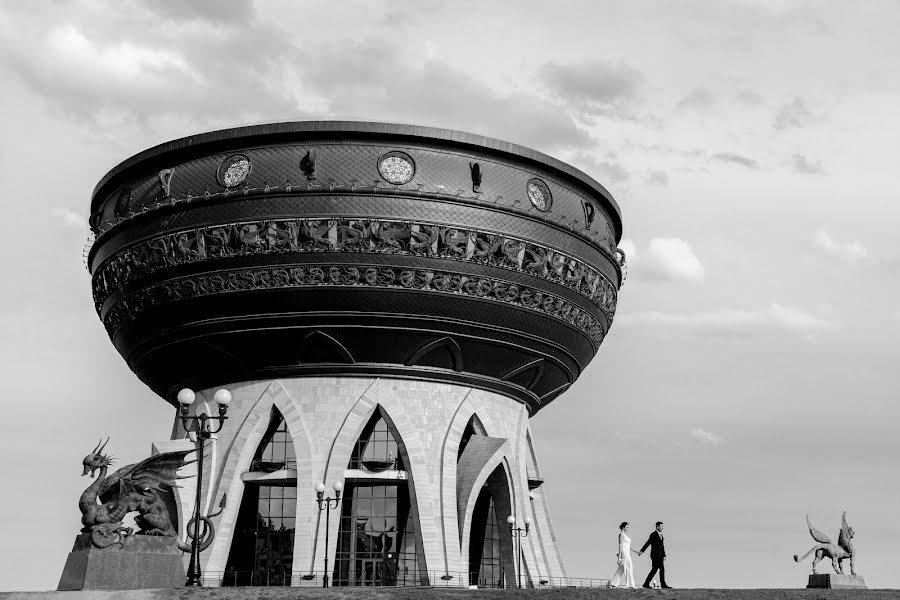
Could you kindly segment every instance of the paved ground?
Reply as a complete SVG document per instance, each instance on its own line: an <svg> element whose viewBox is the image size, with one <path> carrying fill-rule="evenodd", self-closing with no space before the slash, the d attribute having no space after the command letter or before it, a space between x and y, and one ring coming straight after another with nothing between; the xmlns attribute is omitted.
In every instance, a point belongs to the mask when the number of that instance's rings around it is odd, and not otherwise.
<svg viewBox="0 0 900 600"><path fill-rule="evenodd" d="M509 600L521 598L525 600L616 600L621 599L654 600L900 600L900 590L848 590L764 589L742 590L707 589L645 590L599 589L487 590L436 589L430 588L335 588L327 590L312 588L217 588L213 589L144 590L112 592L24 592L0 593L0 600Z"/></svg>

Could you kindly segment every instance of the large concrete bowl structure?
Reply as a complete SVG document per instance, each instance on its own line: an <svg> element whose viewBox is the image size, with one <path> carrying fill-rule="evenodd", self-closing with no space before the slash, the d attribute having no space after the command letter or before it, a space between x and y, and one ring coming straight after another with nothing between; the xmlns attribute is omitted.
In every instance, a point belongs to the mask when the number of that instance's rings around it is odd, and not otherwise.
<svg viewBox="0 0 900 600"><path fill-rule="evenodd" d="M318 520L306 495L313 482L335 476L349 482L341 518L351 519L365 494L394 492L399 478L406 491L395 495L395 531L407 531L409 540L391 542L398 555L373 564L350 534L352 523L336 523L335 582L354 583L413 565L419 583L441 573L483 572L487 552L509 578L509 531L491 533L490 520L531 513L539 540L525 560L529 581L564 575L546 513L527 504L540 482L526 420L566 390L591 362L612 322L623 271L617 247L622 228L620 210L607 190L582 172L539 152L485 137L434 128L363 122L294 122L237 128L187 137L154 147L119 164L99 182L91 200L91 226L97 237L88 257L96 309L115 347L142 381L172 404L183 386L198 389L196 410L205 410L216 388L228 387L236 399L229 424L215 443L208 501L228 490L229 504L206 563L207 572L272 572L273 559L241 548L241 503L261 502L267 486L300 489L291 503L291 552L280 556L282 578L293 582L303 569L314 573L322 553ZM260 465L280 431L286 441L280 455L288 474L273 481ZM177 422L169 446L189 443ZM496 536L499 554L475 546Z"/></svg>

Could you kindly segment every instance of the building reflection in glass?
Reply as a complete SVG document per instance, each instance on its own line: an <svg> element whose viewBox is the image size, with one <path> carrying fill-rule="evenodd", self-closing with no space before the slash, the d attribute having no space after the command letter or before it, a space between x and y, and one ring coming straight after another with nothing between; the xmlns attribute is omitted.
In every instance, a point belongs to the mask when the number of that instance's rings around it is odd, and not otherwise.
<svg viewBox="0 0 900 600"><path fill-rule="evenodd" d="M348 467L359 470L366 476L347 480L342 506L333 579L333 585L417 585L423 576L418 571L415 522L407 480L396 473L385 475L385 471L403 471L404 467L395 437L382 416L377 410L357 442Z"/></svg>
<svg viewBox="0 0 900 600"><path fill-rule="evenodd" d="M487 487L484 487L477 498L472 517L472 536L470 537L469 562L470 584L476 585L480 588L489 587L503 587L503 582L501 540L499 525L494 506L494 500ZM483 535L476 535L480 530Z"/></svg>
<svg viewBox="0 0 900 600"><path fill-rule="evenodd" d="M296 478L287 478L280 480L246 482L225 573L222 581L222 585L256 585L285 586L291 584L297 497ZM265 473L296 466L293 443L280 412L273 408L272 417L251 464L251 471Z"/></svg>

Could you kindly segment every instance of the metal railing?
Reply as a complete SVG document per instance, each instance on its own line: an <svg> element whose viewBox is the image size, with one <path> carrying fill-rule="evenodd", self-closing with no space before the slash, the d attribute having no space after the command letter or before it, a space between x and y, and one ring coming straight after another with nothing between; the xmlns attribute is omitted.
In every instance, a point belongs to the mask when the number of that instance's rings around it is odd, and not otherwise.
<svg viewBox="0 0 900 600"><path fill-rule="evenodd" d="M350 573L329 572L329 586L334 587L407 587L461 588L516 588L516 576L508 572L505 577L502 571L498 580L489 580L478 573L431 571L392 572L384 568L377 571ZM260 569L256 571L248 570L240 571L203 572L202 581L204 587L323 587L323 571L296 573ZM543 577L537 580L527 580L523 573L522 587L533 588L557 588L572 587L609 588L609 578Z"/></svg>

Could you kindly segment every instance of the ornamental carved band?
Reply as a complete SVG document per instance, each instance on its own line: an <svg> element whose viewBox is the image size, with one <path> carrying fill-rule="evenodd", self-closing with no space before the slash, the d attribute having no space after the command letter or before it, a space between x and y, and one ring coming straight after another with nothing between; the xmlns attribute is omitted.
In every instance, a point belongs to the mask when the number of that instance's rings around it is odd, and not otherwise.
<svg viewBox="0 0 900 600"><path fill-rule="evenodd" d="M596 269L573 257L548 247L494 233L431 223L354 219L315 220L311 219L271 219L247 223L230 223L174 232L140 242L116 253L97 271L93 281L94 302L99 315L103 303L113 292L165 267L226 257L281 253L336 252L391 254L434 257L475 263L523 272L570 288L591 301L611 320L616 307L616 290L612 283Z"/></svg>
<svg viewBox="0 0 900 600"><path fill-rule="evenodd" d="M305 266L276 267L222 271L186 277L151 286L128 296L116 305L107 313L104 324L110 336L122 324L149 308L175 301L214 294L242 291L313 286L367 286L387 288L404 288L451 294L460 294L510 303L558 318L578 328L590 337L596 349L602 342L605 332L601 323L586 311L557 296L502 280L482 277L473 277L451 272L383 266L309 265Z"/></svg>

